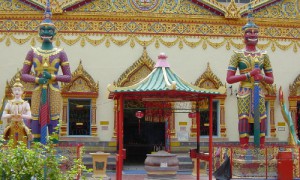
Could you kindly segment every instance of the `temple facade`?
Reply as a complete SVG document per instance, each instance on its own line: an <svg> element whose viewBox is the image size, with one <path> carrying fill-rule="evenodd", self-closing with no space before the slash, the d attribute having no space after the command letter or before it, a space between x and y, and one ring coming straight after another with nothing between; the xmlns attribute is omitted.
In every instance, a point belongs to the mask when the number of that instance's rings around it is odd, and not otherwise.
<svg viewBox="0 0 300 180"><path fill-rule="evenodd" d="M72 78L70 83L61 84L61 92L62 96L60 141L90 143L104 151L115 152L117 147L116 112L118 108L116 101L108 98L108 85L112 84L117 87L125 87L133 85L144 79L153 69L160 53L165 53L172 70L185 81L198 87L214 91L224 86L227 91L215 97L213 101L213 141L217 143L230 143L234 144L239 143L237 99L238 84L226 84L226 78L228 63L234 52L244 48L242 29L246 22L248 4L252 4L254 12L254 22L260 27L258 49L266 50L271 62L275 81L273 85L262 84L266 98L267 116L266 144L289 144L289 129L282 116L277 91L281 87L297 128L300 124L298 119L300 94L300 59L299 55L300 45L300 0L255 0L251 1L223 0L175 0L171 1L157 0L142 1L134 0L124 1L108 0L96 1L92 0L70 1L51 0L52 19L58 31L54 43L59 48L63 48L67 54L71 66ZM166 120L158 116L160 112L145 112L139 101L126 101L124 105L124 145L128 156L134 155L136 148L144 148L143 155L170 145L170 151L187 153L189 148L193 146L196 138L196 122L191 110L195 103L191 102L172 103L165 105L175 110L170 112L167 123L170 128L166 128ZM21 69L27 53L31 47L40 46L41 41L38 37L38 25L42 21L46 0L0 0L0 55L1 60L0 95L2 99L2 106L11 96L10 89ZM201 142L208 142L208 117L207 102L202 102L201 121ZM26 98L30 101L33 85L25 82ZM1 132L6 123L1 121ZM142 111L143 115L138 115L137 111ZM155 102L148 106L157 106Z"/></svg>

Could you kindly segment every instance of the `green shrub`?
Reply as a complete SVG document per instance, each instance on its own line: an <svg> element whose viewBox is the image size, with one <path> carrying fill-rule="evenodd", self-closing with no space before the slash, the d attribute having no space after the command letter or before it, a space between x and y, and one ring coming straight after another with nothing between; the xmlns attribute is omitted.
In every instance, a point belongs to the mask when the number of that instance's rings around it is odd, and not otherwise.
<svg viewBox="0 0 300 180"><path fill-rule="evenodd" d="M66 157L60 156L56 153L55 144L53 144L50 136L48 143L44 145L38 142L33 142L30 148L27 148L26 145L21 140L15 148L11 139L6 145L2 136L0 136L0 179L5 180L29 180L32 178L39 180L49 179L50 180L70 180L76 178L78 174L84 171L88 171L89 172L83 164L82 159L74 160L74 163L70 170L68 170L65 172L61 172L60 165ZM81 177L82 179L86 179L85 177Z"/></svg>

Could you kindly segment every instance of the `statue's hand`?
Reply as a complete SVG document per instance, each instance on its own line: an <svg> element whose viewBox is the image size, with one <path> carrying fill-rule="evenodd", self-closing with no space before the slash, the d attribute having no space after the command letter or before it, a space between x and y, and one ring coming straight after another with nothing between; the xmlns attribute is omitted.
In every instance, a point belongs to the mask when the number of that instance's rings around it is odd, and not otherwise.
<svg viewBox="0 0 300 180"><path fill-rule="evenodd" d="M44 71L43 74L43 78L47 79L51 79L52 77L50 73L46 71Z"/></svg>
<svg viewBox="0 0 300 180"><path fill-rule="evenodd" d="M257 81L262 81L264 79L264 75L260 74L258 74L254 76L254 80Z"/></svg>
<svg viewBox="0 0 300 180"><path fill-rule="evenodd" d="M48 79L43 78L39 78L38 81L39 84L44 84L48 83Z"/></svg>
<svg viewBox="0 0 300 180"><path fill-rule="evenodd" d="M22 118L20 114L13 114L12 117L15 121L22 121Z"/></svg>
<svg viewBox="0 0 300 180"><path fill-rule="evenodd" d="M250 72L250 76L252 77L260 74L261 70L258 68L256 68L251 71Z"/></svg>

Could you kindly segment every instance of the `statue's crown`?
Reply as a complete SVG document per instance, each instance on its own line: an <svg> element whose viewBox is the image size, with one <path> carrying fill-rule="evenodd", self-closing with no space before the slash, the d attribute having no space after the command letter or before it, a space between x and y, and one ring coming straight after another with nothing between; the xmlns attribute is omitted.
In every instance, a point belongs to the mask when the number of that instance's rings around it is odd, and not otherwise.
<svg viewBox="0 0 300 180"><path fill-rule="evenodd" d="M23 87L22 83L21 83L19 78L16 78L16 80L14 84L13 83L13 87L19 87L23 88Z"/></svg>
<svg viewBox="0 0 300 180"><path fill-rule="evenodd" d="M253 9L250 3L248 6L248 10L247 21L246 25L242 27L243 32L244 31L248 29L259 29L259 28L253 21L254 17L253 19Z"/></svg>
<svg viewBox="0 0 300 180"><path fill-rule="evenodd" d="M40 26L46 25L55 27L55 26L51 19L52 18L52 14L50 4L50 0L47 0L46 5L45 11L44 14L44 19L41 23Z"/></svg>

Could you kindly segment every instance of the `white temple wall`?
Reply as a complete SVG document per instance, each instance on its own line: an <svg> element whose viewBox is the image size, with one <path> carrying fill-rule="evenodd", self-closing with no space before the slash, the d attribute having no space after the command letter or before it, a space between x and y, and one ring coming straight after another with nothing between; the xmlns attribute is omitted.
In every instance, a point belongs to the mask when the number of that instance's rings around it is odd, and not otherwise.
<svg viewBox="0 0 300 180"><path fill-rule="evenodd" d="M64 48L69 58L72 73L77 67L81 59L84 69L93 77L95 81L99 81L99 97L97 103L97 117L98 135L101 141L107 141L111 140L113 133L113 108L114 104L112 100L107 99L107 85L117 81L121 74L137 60L142 55L143 47L137 45L132 49L129 43L122 46L118 46L112 43L107 47L103 45L95 47L87 43L82 48L79 43L72 46L67 45L62 43L60 47ZM162 45L158 49L152 44L146 48L149 55L156 63L157 56L162 52L166 53L172 70L183 79L190 83L194 83L201 75L207 67L209 61L211 69L225 85L226 81L227 66L229 62L230 57L233 53L233 48L227 51L225 45L217 49L209 46L204 50L200 47L192 48L185 46L181 49L177 46L173 46L172 48L168 48ZM284 51L277 48L273 53L271 49L267 49L272 65L277 89L282 85L286 103L289 92L289 84L292 83L300 72L300 66L299 53L296 53L291 49ZM18 45L11 41L10 46L6 46L4 42L0 43L0 70L1 74L0 79L0 99L4 96L6 81L11 79L17 71L17 68L21 69L26 55L30 47L29 43ZM238 141L237 110L236 97L234 92L231 96L229 92L225 103L225 119L227 127L227 134L229 141ZM275 124L277 129L277 122L284 122L280 110L278 96L275 102ZM284 131L277 131L277 136L279 141L287 141L288 133L287 125ZM188 121L187 130L189 130L191 122L185 114L179 116L176 120L176 131L179 130L178 121ZM100 121L109 121L109 126L108 130L101 130ZM239 84L234 84L232 89L236 90ZM243 40L236 40L239 42Z"/></svg>

